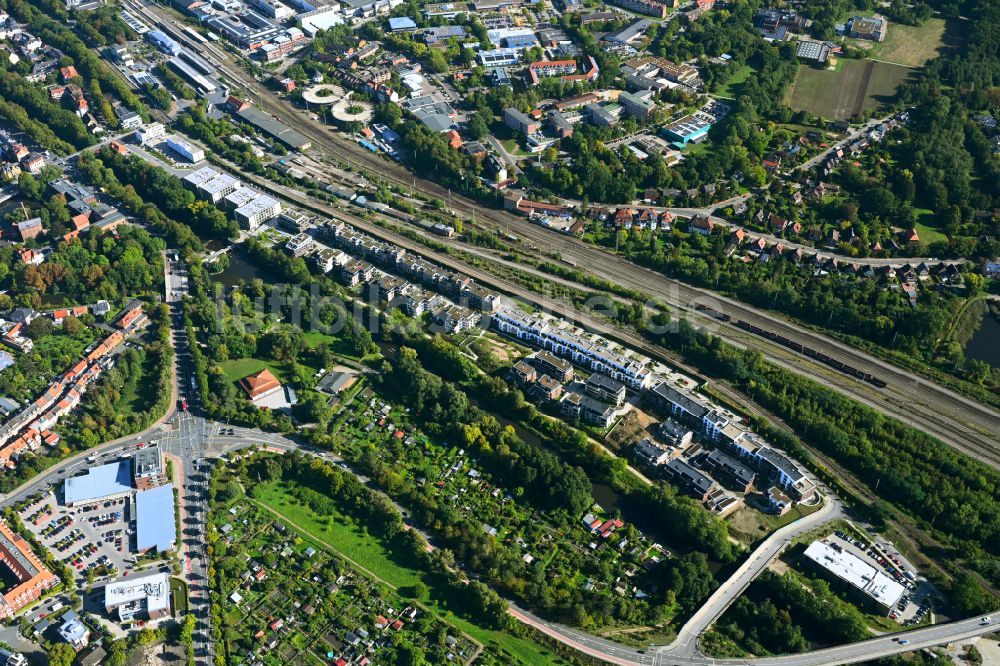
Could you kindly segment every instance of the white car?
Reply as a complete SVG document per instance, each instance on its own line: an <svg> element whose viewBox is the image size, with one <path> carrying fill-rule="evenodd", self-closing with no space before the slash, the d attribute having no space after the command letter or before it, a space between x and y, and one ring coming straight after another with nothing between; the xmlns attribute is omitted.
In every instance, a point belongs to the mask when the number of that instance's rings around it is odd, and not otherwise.
<svg viewBox="0 0 1000 666"><path fill-rule="evenodd" d="M981 624L986 625L991 623L991 617L989 616L985 616L981 618Z"/></svg>

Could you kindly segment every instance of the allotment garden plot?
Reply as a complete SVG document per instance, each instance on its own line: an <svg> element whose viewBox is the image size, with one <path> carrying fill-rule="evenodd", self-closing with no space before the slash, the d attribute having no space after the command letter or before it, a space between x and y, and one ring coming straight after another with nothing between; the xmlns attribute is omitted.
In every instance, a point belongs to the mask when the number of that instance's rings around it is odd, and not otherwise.
<svg viewBox="0 0 1000 666"><path fill-rule="evenodd" d="M252 660L272 665L338 663L398 663L404 645L418 647L431 663L465 663L477 650L477 645L445 623L411 606L390 589L371 580L320 545L275 519L271 513L247 500L239 500L227 512L219 512L213 523L221 542L216 548L224 554L212 565L223 569L235 584L220 595L228 628L223 641L231 664Z"/></svg>

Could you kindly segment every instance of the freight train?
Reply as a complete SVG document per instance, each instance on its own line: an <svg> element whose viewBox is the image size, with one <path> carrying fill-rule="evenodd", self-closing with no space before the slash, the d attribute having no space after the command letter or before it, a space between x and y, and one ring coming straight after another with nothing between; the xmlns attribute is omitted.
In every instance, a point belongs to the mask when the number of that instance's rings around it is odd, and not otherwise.
<svg viewBox="0 0 1000 666"><path fill-rule="evenodd" d="M700 304L695 306L696 310L716 320L731 324L741 329L777 343L798 353L805 355L839 371L862 380L879 388L883 388L887 385L885 381L868 373L853 367L837 359L774 332L759 327L743 320L734 321L730 315L722 313L708 306Z"/></svg>

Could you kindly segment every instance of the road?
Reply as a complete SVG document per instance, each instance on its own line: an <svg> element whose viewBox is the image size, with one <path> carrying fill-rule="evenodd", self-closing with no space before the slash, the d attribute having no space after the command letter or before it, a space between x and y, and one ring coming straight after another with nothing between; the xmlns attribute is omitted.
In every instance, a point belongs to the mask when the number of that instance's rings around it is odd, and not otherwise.
<svg viewBox="0 0 1000 666"><path fill-rule="evenodd" d="M820 164L833 152L840 147L848 146L881 123L885 122L896 114L891 114L881 118L874 118L870 120L862 126L852 131L842 140L793 169L793 172L798 171L807 171Z"/></svg>
<svg viewBox="0 0 1000 666"><path fill-rule="evenodd" d="M645 293L699 323L711 326L716 334L737 345L760 350L768 359L808 377L824 377L829 373L805 355L789 350L778 350L764 338L748 334L733 326L698 316L692 308L695 303L708 303L732 316L733 321L741 320L781 335L887 382L887 386L879 391L844 374L834 381L834 388L908 424L928 432L957 449L985 463L1000 468L1000 442L995 425L1000 419L1000 412L914 374L774 314L730 299L709 290L694 287L631 263L627 259L541 227L509 212L485 208L426 179L417 177L403 167L364 150L347 137L310 118L252 78L232 62L232 56L215 44L198 44L185 33L173 30L177 38L224 71L231 86L245 89L261 107L284 118L296 118L296 128L313 141L314 150L383 180L407 187L412 186L430 196L449 201L450 207L470 218L474 212L477 222L498 230L509 230L536 247L576 258L578 266L590 274ZM168 10L154 5L139 8L148 20L173 25L179 19ZM662 349L654 355L661 359Z"/></svg>
<svg viewBox="0 0 1000 666"><path fill-rule="evenodd" d="M675 656L679 655L692 656L698 654L697 640L736 600L774 559L796 538L811 531L832 520L843 515L842 506L836 498L828 496L822 507L810 514L777 530L766 538L736 570L730 578L723 582L708 599L688 620L679 631L675 639L670 645L657 650L658 654Z"/></svg>

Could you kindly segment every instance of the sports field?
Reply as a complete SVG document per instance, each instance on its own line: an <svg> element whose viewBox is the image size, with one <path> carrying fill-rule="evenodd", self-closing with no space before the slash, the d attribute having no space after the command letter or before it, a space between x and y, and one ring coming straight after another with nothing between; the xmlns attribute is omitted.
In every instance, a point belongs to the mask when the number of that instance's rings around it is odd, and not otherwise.
<svg viewBox="0 0 1000 666"><path fill-rule="evenodd" d="M875 57L879 60L891 63L913 67L923 66L927 61L936 56L944 44L945 23L943 19L934 18L927 20L922 26L909 26L890 22L885 42L880 46Z"/></svg>
<svg viewBox="0 0 1000 666"><path fill-rule="evenodd" d="M803 110L830 120L848 119L864 111L875 109L892 97L899 84L905 80L912 70L906 67L876 61L842 59L835 71L800 66L796 80L789 92L786 100L789 106L796 111Z"/></svg>

